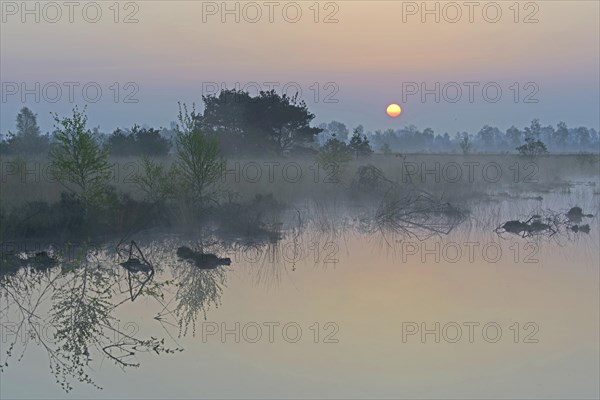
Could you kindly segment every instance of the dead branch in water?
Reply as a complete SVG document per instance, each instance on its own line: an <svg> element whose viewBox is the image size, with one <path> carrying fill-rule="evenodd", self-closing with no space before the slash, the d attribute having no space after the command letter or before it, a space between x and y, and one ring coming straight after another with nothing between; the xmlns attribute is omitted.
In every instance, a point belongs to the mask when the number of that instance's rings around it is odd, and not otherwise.
<svg viewBox="0 0 600 400"><path fill-rule="evenodd" d="M386 196L376 211L372 221L371 228L385 233L390 232L415 237L421 239L435 235L447 235L465 219L464 213L452 204L435 198L430 194L422 191L414 191L403 197Z"/></svg>

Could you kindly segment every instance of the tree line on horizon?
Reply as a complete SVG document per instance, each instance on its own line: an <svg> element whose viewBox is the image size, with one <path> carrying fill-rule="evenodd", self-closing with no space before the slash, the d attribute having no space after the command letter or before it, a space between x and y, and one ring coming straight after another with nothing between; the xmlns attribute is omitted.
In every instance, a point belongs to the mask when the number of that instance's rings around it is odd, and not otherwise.
<svg viewBox="0 0 600 400"><path fill-rule="evenodd" d="M221 153L225 156L250 156L317 155L321 153L339 153L344 157L367 156L375 152L385 154L415 152L442 153L519 153L529 155L539 155L548 153L589 152L598 152L600 148L600 135L594 128L580 127L569 127L562 121L555 126L542 126L538 118L522 129L512 126L505 131L487 124L476 133L458 132L451 137L449 133L437 134L429 127L421 131L414 124L398 129L367 131L360 125L351 130L343 123L335 120L318 126L310 126L315 116L297 96L280 95L272 91L264 91L253 97L247 92L233 89L221 91L218 95L202 96L205 112L193 112L190 116L194 125L206 134L216 138ZM109 134L100 132L99 126L92 128L91 132L98 142L113 156L166 156L173 151L176 124L172 122L170 128L153 128L136 124L130 128L119 128ZM17 115L15 132L9 131L0 142L0 154L12 155L33 154L47 154L55 142L56 132L42 134L37 122L37 115L27 107L23 107Z"/></svg>

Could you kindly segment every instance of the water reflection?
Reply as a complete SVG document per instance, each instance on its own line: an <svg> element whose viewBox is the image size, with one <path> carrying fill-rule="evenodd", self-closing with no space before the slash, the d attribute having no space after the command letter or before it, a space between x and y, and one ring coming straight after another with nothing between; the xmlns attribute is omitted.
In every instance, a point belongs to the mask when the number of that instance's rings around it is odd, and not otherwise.
<svg viewBox="0 0 600 400"><path fill-rule="evenodd" d="M15 337L8 345L2 364L6 368L20 346L17 360L21 360L30 344L36 344L47 353L50 371L55 377L58 384L66 391L70 391L75 381L99 387L89 375L95 360L107 358L120 368L137 367L136 355L143 352L172 353L182 349L165 347L163 339L151 337L145 338L130 333L120 325L120 321L115 315L116 310L126 301L135 299L140 292L135 296L119 289L124 276L111 266L112 260L103 259L94 249L75 260L60 260L57 256L37 255L22 260L23 268L3 275L0 283L1 295L7 301L0 314L5 332L3 338ZM154 289L147 288L143 294L150 295ZM129 274L129 286L131 290L132 280ZM149 278L142 284L147 286ZM53 261L51 267L48 258Z"/></svg>
<svg viewBox="0 0 600 400"><path fill-rule="evenodd" d="M44 250L31 252L3 251L0 272L0 293L3 300L0 315L5 336L11 340L3 344L2 371L22 359L28 347L35 345L48 355L50 371L64 390L70 391L76 381L100 388L93 378L94 367L106 359L122 369L140 366L139 356L144 353L162 356L183 351L176 339L196 335L199 322L208 319L208 314L221 305L227 291L228 278L233 274L249 275L255 284L267 287L277 284L301 266L325 266L337 263L340 248L344 247L349 237L360 237L363 243L375 242L381 247L404 251L407 241L421 243L453 234L454 240L472 241L474 237L492 241L495 234L488 226L496 226L508 216L507 212L495 212L494 221L488 220L492 206L468 213L440 199L421 192L401 196L389 192L374 208L342 208L335 204L312 202L281 212L279 222L261 225L261 232L271 233L257 236L236 235L220 230L191 235L165 234L150 235L141 233L113 242L79 247L74 251L62 252L51 246ZM164 337L143 334L136 325L124 324L119 315L122 308L142 300L155 303L159 310L150 318L164 329ZM576 242L581 236L572 228L576 218L572 212L553 212L555 220L568 225L560 229L560 235L535 236L538 247L545 240L563 239ZM546 221L550 214L535 209L537 217L525 221L530 227L536 219ZM593 249L589 243L575 243L581 248ZM580 218L596 218L586 214ZM516 234L515 239L526 237ZM522 214L526 214L526 202Z"/></svg>
<svg viewBox="0 0 600 400"><path fill-rule="evenodd" d="M211 306L218 307L221 303L221 298L223 290L226 285L226 271L221 268L216 268L208 270L198 268L193 264L182 262L173 271L173 275L176 281L177 288L174 300L176 304L174 308L174 313L178 319L179 331L179 335L186 335L191 325L193 336L196 332L195 329L199 313L202 313L206 320L206 314Z"/></svg>

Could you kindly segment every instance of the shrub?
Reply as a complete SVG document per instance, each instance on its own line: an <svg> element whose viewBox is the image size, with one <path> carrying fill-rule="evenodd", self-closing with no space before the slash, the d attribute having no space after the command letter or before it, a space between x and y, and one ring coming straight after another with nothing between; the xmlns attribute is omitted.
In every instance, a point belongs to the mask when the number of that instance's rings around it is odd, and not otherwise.
<svg viewBox="0 0 600 400"><path fill-rule="evenodd" d="M520 155L532 157L543 155L548 153L547 149L545 145L541 140L530 137L525 138L525 144L516 148Z"/></svg>
<svg viewBox="0 0 600 400"><path fill-rule="evenodd" d="M208 200L214 200L214 194L211 190L220 178L225 165L225 160L221 157L217 138L212 134L204 134L196 124L197 115L194 108L188 113L187 107L181 103L178 117L180 125L177 126L176 143L176 160L174 164L174 170L185 201L190 204L203 206Z"/></svg>
<svg viewBox="0 0 600 400"><path fill-rule="evenodd" d="M72 117L59 118L57 114L54 114L55 126L55 138L56 144L51 153L51 159L50 163L52 176L56 179L72 193L82 200L84 206L99 206L106 201L109 190L109 181L111 174L111 167L108 161L108 151L102 148L96 136L86 127L87 117L84 110L80 111L75 107Z"/></svg>

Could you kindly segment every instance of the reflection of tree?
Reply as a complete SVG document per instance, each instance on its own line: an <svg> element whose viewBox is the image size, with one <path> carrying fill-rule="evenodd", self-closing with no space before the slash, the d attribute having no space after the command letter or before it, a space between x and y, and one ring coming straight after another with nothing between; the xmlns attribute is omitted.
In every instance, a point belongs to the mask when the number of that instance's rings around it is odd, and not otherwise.
<svg viewBox="0 0 600 400"><path fill-rule="evenodd" d="M235 253L234 259L238 269L250 275L255 284L267 287L276 286L283 280L296 270L299 265L312 265L316 267L325 267L336 264L340 241L344 241L348 230L347 219L338 203L330 207L322 202L313 201L295 208L282 216L278 215L276 220L271 224L274 228L272 236L245 236L241 235L235 238L224 236L218 237L221 252Z"/></svg>
<svg viewBox="0 0 600 400"><path fill-rule="evenodd" d="M195 327L199 311L201 310L206 320L206 314L212 304L217 308L221 304L220 299L223 289L226 285L226 271L221 267L210 270L197 269L194 265L183 262L177 265L174 269L174 276L178 282L178 288L175 297L177 304L174 311L179 323L179 336L186 335L191 324L194 337L195 335Z"/></svg>
<svg viewBox="0 0 600 400"><path fill-rule="evenodd" d="M127 260L119 264L127 271L127 278L130 298L132 302L142 293L146 285L151 282L154 276L154 266L147 260L139 246L132 240L129 247L128 256ZM122 243L117 244L117 254L120 254L120 246ZM137 257L135 257L134 250L137 252ZM138 274L142 272L143 278Z"/></svg>
<svg viewBox="0 0 600 400"><path fill-rule="evenodd" d="M111 314L113 308L111 302L111 280L106 271L102 271L85 263L83 267L73 271L68 281L63 285L57 287L53 297L53 305L50 317L50 323L56 327L55 338L59 347L64 363L50 366L56 374L60 373L63 365L67 367L65 372L72 376L79 375L87 382L88 377L82 369L90 364L90 346L102 351L102 342L107 339L104 331L105 327L111 327L115 321ZM64 376L61 386L68 390L68 384Z"/></svg>
<svg viewBox="0 0 600 400"><path fill-rule="evenodd" d="M8 301L0 309L0 319L7 322L16 317L18 323L10 325L14 340L8 344L4 360L0 359L0 364L6 367L16 345L22 340L22 351L20 360L31 342L35 342L47 352L50 370L64 390L71 391L73 380L98 387L88 373L94 359L106 356L121 368L140 366L135 360L136 354L143 352L171 353L182 349L170 349L164 346L164 340L151 337L147 339L138 338L134 333L129 333L126 325L121 327L120 322L114 315L116 309L130 298L120 299L127 293L118 289L122 275L117 273L114 268L103 267L100 259L93 263L87 256L73 263L61 263L60 267L41 271L34 268L22 269L9 276L5 276L0 283L0 296Z"/></svg>
<svg viewBox="0 0 600 400"><path fill-rule="evenodd" d="M255 284L267 287L276 286L291 272L295 271L298 263L304 261L312 255L310 250L311 242L306 242L301 238L294 236L292 237L283 237L276 241L258 241L247 243L238 243L233 246L233 251L236 252L240 268L249 274Z"/></svg>

